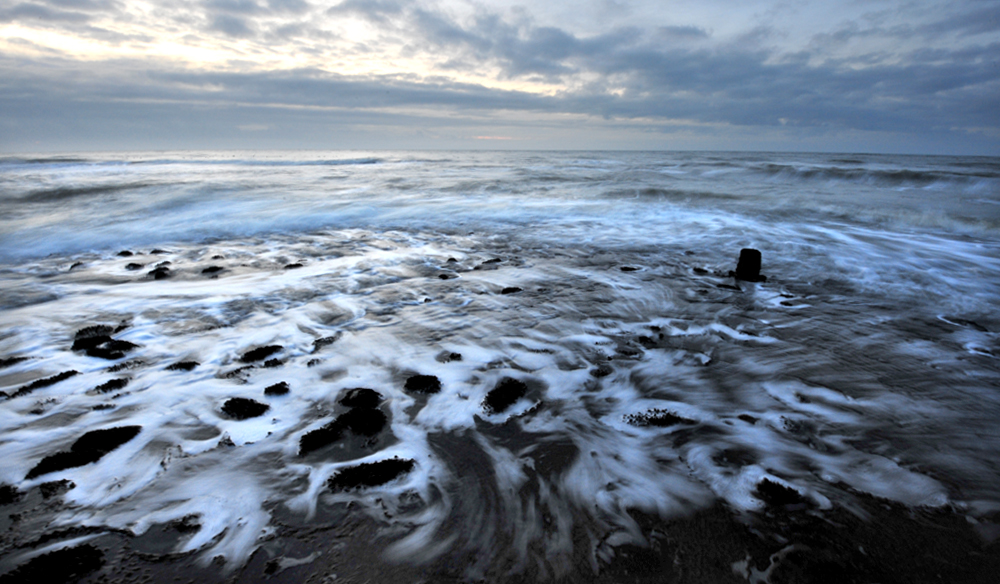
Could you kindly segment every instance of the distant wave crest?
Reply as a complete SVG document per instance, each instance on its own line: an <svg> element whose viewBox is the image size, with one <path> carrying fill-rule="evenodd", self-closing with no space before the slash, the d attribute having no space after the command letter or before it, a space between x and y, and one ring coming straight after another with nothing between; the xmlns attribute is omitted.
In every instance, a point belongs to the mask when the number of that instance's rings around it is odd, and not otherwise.
<svg viewBox="0 0 1000 584"><path fill-rule="evenodd" d="M827 167L799 166L791 164L767 163L751 169L764 174L776 177L809 180L835 180L866 183L881 186L924 187L939 183L946 183L968 185L975 184L985 179L1000 179L1000 172L983 170L973 173L967 173L944 170L888 169L856 168L835 166Z"/></svg>

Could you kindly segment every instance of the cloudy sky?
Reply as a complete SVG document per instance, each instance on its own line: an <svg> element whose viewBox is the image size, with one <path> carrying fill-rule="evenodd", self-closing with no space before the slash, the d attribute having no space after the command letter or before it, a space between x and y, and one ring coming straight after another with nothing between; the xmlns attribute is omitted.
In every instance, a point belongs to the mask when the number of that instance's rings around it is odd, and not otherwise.
<svg viewBox="0 0 1000 584"><path fill-rule="evenodd" d="M10 152L127 149L304 148L729 149L981 154L1000 155L1000 0L587 0L543 4L512 0L0 0L0 150Z"/></svg>

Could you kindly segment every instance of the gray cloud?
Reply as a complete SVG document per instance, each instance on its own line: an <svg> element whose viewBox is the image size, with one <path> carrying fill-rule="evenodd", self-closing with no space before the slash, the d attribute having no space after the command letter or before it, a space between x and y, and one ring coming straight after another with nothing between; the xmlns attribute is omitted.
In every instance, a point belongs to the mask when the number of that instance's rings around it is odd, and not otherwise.
<svg viewBox="0 0 1000 584"><path fill-rule="evenodd" d="M90 16L84 13L69 10L55 9L41 4L27 3L21 3L8 8L0 8L0 22L27 21L38 20L48 22L84 22L89 20Z"/></svg>
<svg viewBox="0 0 1000 584"><path fill-rule="evenodd" d="M977 4L983 4L968 11L959 11L940 21L918 27L921 32L936 34L956 32L968 35L985 34L1000 31L1000 3L988 0Z"/></svg>
<svg viewBox="0 0 1000 584"><path fill-rule="evenodd" d="M690 26L663 26L656 28L660 36L671 38L694 39L707 38L711 36L711 33L705 29L688 25Z"/></svg>
<svg viewBox="0 0 1000 584"><path fill-rule="evenodd" d="M448 111L487 117L494 111L531 117L569 114L625 123L642 119L666 132L681 120L713 128L756 128L813 136L843 132L882 132L900 136L935 136L945 144L969 140L997 153L1000 140L1000 69L1000 42L921 42L912 50L899 49L889 58L879 50L836 57L827 47L865 38L924 39L996 31L998 3L968 2L940 21L878 27L866 22L847 22L795 53L782 52L771 44L777 33L767 26L752 26L735 42L717 42L711 30L693 25L623 26L586 36L563 27L537 24L525 14L505 15L481 9L462 20L412 2L349 0L327 9L298 0L208 0L192 6L206 29L232 37L281 40L331 37L309 14L321 13L367 19L384 33L403 39L403 50L437 59L439 77L410 75L344 76L309 68L277 72L204 72L147 61L110 61L84 75L74 75L69 60L44 68L0 59L0 106L13 117L49 104L52 108L100 110L103 102L149 112L158 103L172 115L201 116L204 111L231 109L289 120L336 118L346 124L351 119L386 124L405 121L415 127L440 122ZM88 27L89 11L113 9L114 4L93 0L50 0L49 4L23 3L0 9L0 19L36 18ZM448 79L449 72L477 72L498 70L501 80L543 80L565 88L555 95L495 89ZM238 126L260 128L281 126L234 113L225 117ZM302 54L319 48L304 46Z"/></svg>
<svg viewBox="0 0 1000 584"><path fill-rule="evenodd" d="M267 8L252 0L207 0L203 5L210 13L223 12L233 14L248 15L261 14L267 11Z"/></svg>
<svg viewBox="0 0 1000 584"><path fill-rule="evenodd" d="M213 17L210 23L209 30L221 32L232 37L243 38L252 36L257 32L249 25L247 20L238 16L227 14L221 14Z"/></svg>

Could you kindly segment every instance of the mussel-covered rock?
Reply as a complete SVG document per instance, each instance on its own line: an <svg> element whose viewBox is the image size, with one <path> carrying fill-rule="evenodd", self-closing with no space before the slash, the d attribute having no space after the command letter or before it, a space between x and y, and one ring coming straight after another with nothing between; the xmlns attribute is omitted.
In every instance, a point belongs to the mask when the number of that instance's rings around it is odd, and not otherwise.
<svg viewBox="0 0 1000 584"><path fill-rule="evenodd" d="M697 421L685 418L675 413L661 409L652 409L644 413L638 414L632 414L625 416L625 421L630 424L639 427L668 427L681 424L693 424Z"/></svg>
<svg viewBox="0 0 1000 584"><path fill-rule="evenodd" d="M79 374L79 372L74 370L70 370L45 378L34 381L20 388L15 392L9 396L10 399L26 395L37 389L49 386Z"/></svg>
<svg viewBox="0 0 1000 584"><path fill-rule="evenodd" d="M485 408L492 413L501 413L527 393L527 386L523 381L507 377L501 380L487 395L483 403Z"/></svg>
<svg viewBox="0 0 1000 584"><path fill-rule="evenodd" d="M334 491L344 491L358 488L379 486L390 482L411 471L416 464L413 460L394 458L371 463L367 463L341 469L338 473L328 481L327 486Z"/></svg>
<svg viewBox="0 0 1000 584"><path fill-rule="evenodd" d="M372 389L366 388L355 388L347 391L345 395L338 401L343 405L354 408L376 408L384 399L382 395Z"/></svg>
<svg viewBox="0 0 1000 584"><path fill-rule="evenodd" d="M372 408L354 408L338 417L336 423L342 427L348 429L355 434L361 436L373 436L379 433L385 426L387 422L387 417L382 411Z"/></svg>
<svg viewBox="0 0 1000 584"><path fill-rule="evenodd" d="M303 456L332 444L342 437L345 429L336 419L319 428L306 433L300 438L299 445L299 455Z"/></svg>
<svg viewBox="0 0 1000 584"><path fill-rule="evenodd" d="M408 392L428 394L438 393L441 388L440 380L434 375L414 375L408 378L405 383L404 388Z"/></svg>
<svg viewBox="0 0 1000 584"><path fill-rule="evenodd" d="M196 361L183 361L174 363L165 368L170 371L190 371L194 369L200 365L200 363Z"/></svg>
<svg viewBox="0 0 1000 584"><path fill-rule="evenodd" d="M240 356L239 361L246 363L250 363L263 360L280 351L284 348L280 345L267 345L250 350Z"/></svg>
<svg viewBox="0 0 1000 584"><path fill-rule="evenodd" d="M117 379L112 379L94 388L93 392L100 393L108 393L122 389L127 386L130 380L129 378L115 378Z"/></svg>
<svg viewBox="0 0 1000 584"><path fill-rule="evenodd" d="M30 479L52 472L86 465L97 461L105 455L134 438L141 431L141 426L123 426L92 431L83 435L71 446L70 450L61 452L45 457L33 468L28 473L25 479Z"/></svg>
<svg viewBox="0 0 1000 584"><path fill-rule="evenodd" d="M264 393L267 396L279 396L288 394L290 390L287 382L282 381L278 383L271 385L265 388Z"/></svg>
<svg viewBox="0 0 1000 584"><path fill-rule="evenodd" d="M764 478L758 484L753 494L757 498L771 506L776 506L797 505L806 503L806 501L798 491L792 488L766 478Z"/></svg>
<svg viewBox="0 0 1000 584"><path fill-rule="evenodd" d="M267 412L270 406L247 398L231 398L225 402L222 408L223 413L232 418L238 420L244 420L260 416Z"/></svg>
<svg viewBox="0 0 1000 584"><path fill-rule="evenodd" d="M139 346L127 341L113 339L110 335L120 330L107 325L96 325L82 329L75 334L73 346L70 348L74 351L83 352L89 356L112 360L123 358L126 354Z"/></svg>

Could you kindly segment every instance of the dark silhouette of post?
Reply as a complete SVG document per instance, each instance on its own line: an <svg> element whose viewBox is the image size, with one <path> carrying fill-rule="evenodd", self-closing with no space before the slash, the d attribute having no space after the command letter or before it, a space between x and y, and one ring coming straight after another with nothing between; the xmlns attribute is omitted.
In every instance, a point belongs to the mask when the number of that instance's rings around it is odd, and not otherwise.
<svg viewBox="0 0 1000 584"><path fill-rule="evenodd" d="M760 275L761 263L761 251L750 248L742 248L740 254L738 264L734 275L736 279L752 282L761 282L766 281L766 276Z"/></svg>

